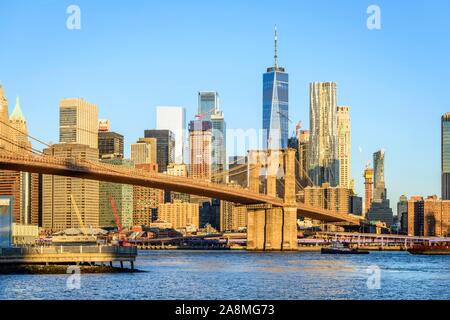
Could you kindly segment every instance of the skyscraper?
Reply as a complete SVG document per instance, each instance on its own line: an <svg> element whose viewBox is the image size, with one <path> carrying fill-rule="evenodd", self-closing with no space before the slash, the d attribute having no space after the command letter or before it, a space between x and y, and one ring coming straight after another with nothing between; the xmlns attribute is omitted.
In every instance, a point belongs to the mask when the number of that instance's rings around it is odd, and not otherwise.
<svg viewBox="0 0 450 320"><path fill-rule="evenodd" d="M20 172L20 183L19 187L20 191L20 195L13 200L19 202L20 210L20 220L15 221L25 224L38 224L39 206L39 174L26 172ZM10 137L13 143L12 147L13 151L21 153L26 152L31 152L32 146L28 137L28 132L27 123L21 109L19 97L17 97L15 106L9 120L11 128L10 129L11 136Z"/></svg>
<svg viewBox="0 0 450 320"><path fill-rule="evenodd" d="M307 130L301 130L298 134L298 141L299 167L298 172L300 179L300 184L304 187L309 184L308 173L309 157L309 152L310 132Z"/></svg>
<svg viewBox="0 0 450 320"><path fill-rule="evenodd" d="M336 83L332 82L326 82L322 83L316 82L310 84L310 131L309 174L314 184L319 186L323 183L330 183L331 187L339 186L339 168L338 149L337 128Z"/></svg>
<svg viewBox="0 0 450 320"><path fill-rule="evenodd" d="M118 217L120 218L121 225L125 228L131 228L133 225L133 186L131 185L99 181L99 224L100 228L117 228L117 224L111 204L110 197L113 199L116 207ZM130 168L134 167L132 161L118 158L114 159L105 159L100 162Z"/></svg>
<svg viewBox="0 0 450 320"><path fill-rule="evenodd" d="M124 139L123 135L110 131L109 120L99 120L98 131L98 137L99 159L122 159L124 156Z"/></svg>
<svg viewBox="0 0 450 320"><path fill-rule="evenodd" d="M174 163L175 157L175 140L174 133L169 130L160 130L153 129L149 130L145 130L144 134L145 138L155 138L157 142L157 156L158 172L164 172L167 170L167 166L171 163Z"/></svg>
<svg viewBox="0 0 450 320"><path fill-rule="evenodd" d="M384 164L385 154L384 150L379 150L373 154L374 170L374 190L372 202L370 209L367 211L366 218L370 221L378 221L385 222L389 228L393 223L393 213L390 207L390 202L387 198L387 193L385 185L384 170Z"/></svg>
<svg viewBox="0 0 450 320"><path fill-rule="evenodd" d="M386 200L386 191L384 177L384 163L385 155L384 150L379 150L373 154L374 166L374 190L373 199L376 200L383 201L381 200Z"/></svg>
<svg viewBox="0 0 450 320"><path fill-rule="evenodd" d="M95 228L99 226L99 181L84 179L50 175L43 175L43 190L42 201L43 229L54 232L63 230L68 228L91 227ZM98 149L87 146L89 145L73 143L58 143L44 150L44 154L69 159L84 159L94 161L98 161Z"/></svg>
<svg viewBox="0 0 450 320"><path fill-rule="evenodd" d="M219 96L218 92L212 91L201 91L203 92L198 92L198 113L197 115L199 120L209 121L214 113L216 113L216 110L219 110Z"/></svg>
<svg viewBox="0 0 450 320"><path fill-rule="evenodd" d="M226 168L226 125L222 111L216 110L216 112L210 116L211 127L212 131L211 152L211 162L212 177L213 175L212 181L220 183L226 182L226 176L223 175L224 171Z"/></svg>
<svg viewBox="0 0 450 320"><path fill-rule="evenodd" d="M186 116L186 112L185 108L181 107L171 106L156 106L156 130L170 130L174 135L175 142L174 157L175 157L174 162L178 164L184 163L184 147L186 136L185 137L186 128L186 124L185 120Z"/></svg>
<svg viewBox="0 0 450 320"><path fill-rule="evenodd" d="M263 129L263 149L283 149L287 147L288 141L289 101L288 92L289 82L288 75L283 67L279 67L278 62L277 43L278 39L276 26L274 39L275 45L274 62L274 66L267 68L267 72L263 74L263 121L262 125Z"/></svg>
<svg viewBox="0 0 450 320"><path fill-rule="evenodd" d="M189 137L190 159L190 166L189 173L190 177L201 179L210 180L211 178L211 150L212 142L211 121L202 121L198 120L196 121L191 121L189 125Z"/></svg>
<svg viewBox="0 0 450 320"><path fill-rule="evenodd" d="M131 145L131 158L135 165L144 164L157 164L157 138L140 138L137 142Z"/></svg>
<svg viewBox="0 0 450 320"><path fill-rule="evenodd" d="M443 200L450 200L450 113L445 113L441 119L441 192L441 196Z"/></svg>
<svg viewBox="0 0 450 320"><path fill-rule="evenodd" d="M337 106L337 124L338 146L339 173L339 185L346 188L350 189L351 187L350 169L351 149L350 122L349 106Z"/></svg>
<svg viewBox="0 0 450 320"><path fill-rule="evenodd" d="M365 194L365 198L364 213L368 213L367 212L370 208L372 204L373 196L373 180L374 172L372 168L371 168L367 165L364 171L363 178L364 176Z"/></svg>
<svg viewBox="0 0 450 320"><path fill-rule="evenodd" d="M397 218L399 219L401 228L400 227L400 232L404 234L407 234L408 230L408 200L406 196L405 195L401 195L397 204Z"/></svg>
<svg viewBox="0 0 450 320"><path fill-rule="evenodd" d="M14 222L24 224L33 224L38 225L39 221L39 174L4 170L0 170L0 195L13 196L13 209L12 213ZM27 124L21 109L19 97L17 97L15 106L11 115L8 120L8 103L3 91L3 89L0 84L0 103L1 111L0 134L0 147L9 151L16 152L22 154L31 152L31 143L29 142ZM3 118L6 114L6 120Z"/></svg>
<svg viewBox="0 0 450 320"><path fill-rule="evenodd" d="M99 182L91 180L58 176L43 175L42 182L42 206L43 226L46 230L59 231L68 228L81 227L80 218L85 226L99 227ZM97 161L99 157L98 144L98 111L97 106L82 99L62 99L60 103L60 144L55 144L44 150L45 154L64 158L83 159Z"/></svg>
<svg viewBox="0 0 450 320"><path fill-rule="evenodd" d="M92 148L98 149L98 110L97 106L82 99L73 98L69 99L62 99L60 102L60 143L75 143L87 145Z"/></svg>

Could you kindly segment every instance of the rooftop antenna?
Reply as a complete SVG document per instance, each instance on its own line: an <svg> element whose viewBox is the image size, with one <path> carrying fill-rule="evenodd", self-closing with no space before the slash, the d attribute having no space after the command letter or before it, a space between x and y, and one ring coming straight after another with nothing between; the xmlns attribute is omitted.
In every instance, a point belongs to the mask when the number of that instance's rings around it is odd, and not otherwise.
<svg viewBox="0 0 450 320"><path fill-rule="evenodd" d="M278 68L278 63L277 46L277 42L278 38L277 33L277 27L275 24L274 37L274 65L275 69Z"/></svg>

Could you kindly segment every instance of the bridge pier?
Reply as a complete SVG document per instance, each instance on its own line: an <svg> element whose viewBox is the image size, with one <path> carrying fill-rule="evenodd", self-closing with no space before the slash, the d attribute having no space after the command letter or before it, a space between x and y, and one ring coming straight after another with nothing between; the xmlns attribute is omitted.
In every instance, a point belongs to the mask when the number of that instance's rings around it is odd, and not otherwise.
<svg viewBox="0 0 450 320"><path fill-rule="evenodd" d="M297 250L298 246L297 239L297 212L295 190L295 150L291 149L287 149L282 152L275 150L268 150L267 173L267 195L277 197L276 188L277 174L281 161L284 161L285 175L285 187L284 198L285 206L281 207L274 207L270 205L251 205L247 206L248 221L247 226L247 250L254 251L282 251ZM256 185L256 180L258 176L256 172L250 172L250 187L254 192L258 192ZM261 164L260 159L254 151L250 157L255 168L260 168Z"/></svg>
<svg viewBox="0 0 450 320"><path fill-rule="evenodd" d="M247 208L248 219L247 228L247 250L252 251L286 251L297 250L297 208L288 207L284 208L278 207L273 207L270 205L249 205Z"/></svg>

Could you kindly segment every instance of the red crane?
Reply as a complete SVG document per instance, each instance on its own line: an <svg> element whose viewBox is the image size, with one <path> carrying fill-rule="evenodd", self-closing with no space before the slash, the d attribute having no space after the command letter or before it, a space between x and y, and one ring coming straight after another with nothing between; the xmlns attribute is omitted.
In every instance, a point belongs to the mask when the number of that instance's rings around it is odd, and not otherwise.
<svg viewBox="0 0 450 320"><path fill-rule="evenodd" d="M204 116L210 113L216 109L214 107L209 110L202 113L199 113L195 115L195 118L199 119L197 120L202 120Z"/></svg>
<svg viewBox="0 0 450 320"><path fill-rule="evenodd" d="M131 245L127 240L125 236L122 231L122 226L119 215L118 214L116 205L114 200L111 194L110 195L110 201L112 209L116 221L117 229L118 227L119 245L123 244L121 245L125 246L129 246Z"/></svg>

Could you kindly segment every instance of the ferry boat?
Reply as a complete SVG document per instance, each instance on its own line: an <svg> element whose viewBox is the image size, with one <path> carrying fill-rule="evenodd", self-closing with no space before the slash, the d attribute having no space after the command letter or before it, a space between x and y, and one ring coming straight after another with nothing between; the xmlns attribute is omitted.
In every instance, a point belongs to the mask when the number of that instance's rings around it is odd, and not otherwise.
<svg viewBox="0 0 450 320"><path fill-rule="evenodd" d="M436 244L422 245L415 245L412 247L407 249L407 250L410 254L421 255L449 255L450 253L450 243L434 243Z"/></svg>
<svg viewBox="0 0 450 320"><path fill-rule="evenodd" d="M324 254L368 254L369 252L370 251L360 250L355 248L351 248L337 241L333 241L331 246L326 248L321 248L321 253Z"/></svg>

